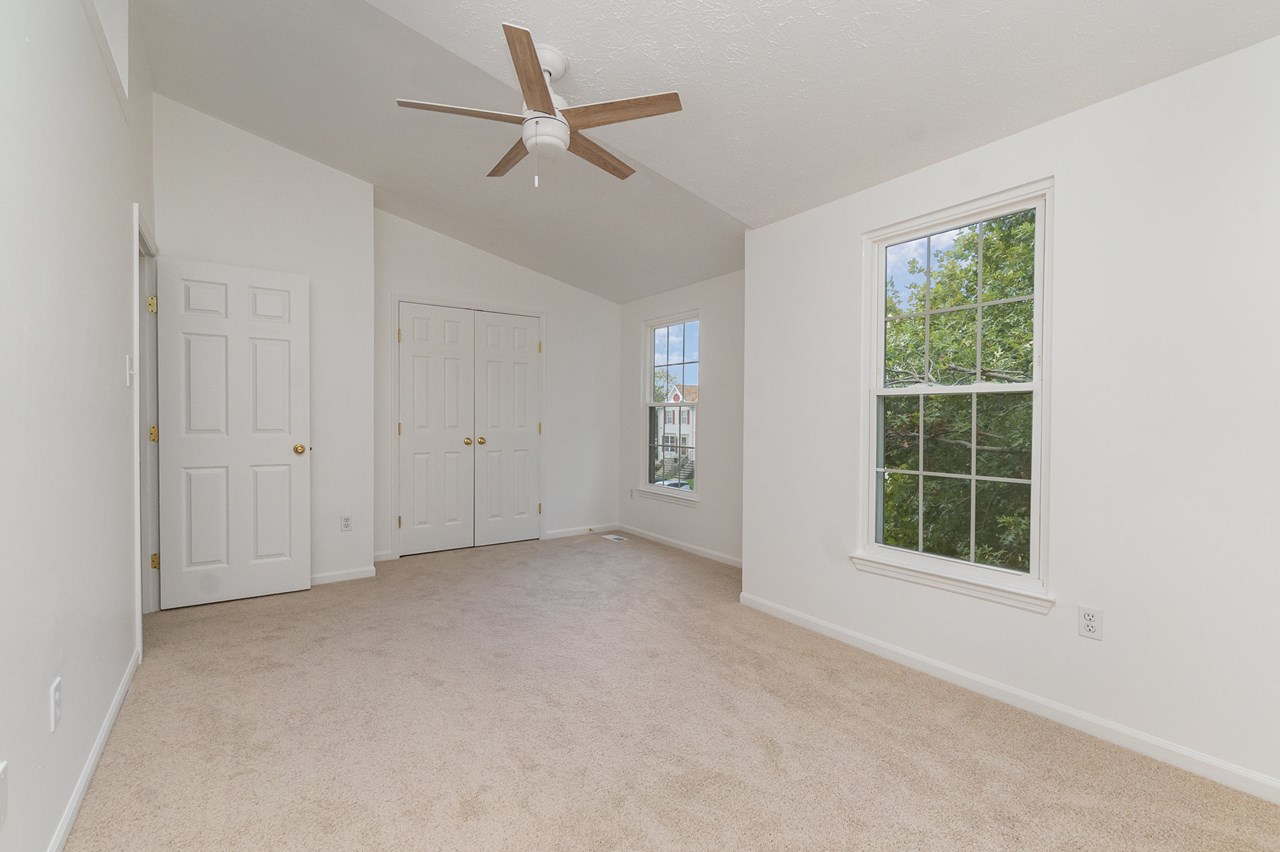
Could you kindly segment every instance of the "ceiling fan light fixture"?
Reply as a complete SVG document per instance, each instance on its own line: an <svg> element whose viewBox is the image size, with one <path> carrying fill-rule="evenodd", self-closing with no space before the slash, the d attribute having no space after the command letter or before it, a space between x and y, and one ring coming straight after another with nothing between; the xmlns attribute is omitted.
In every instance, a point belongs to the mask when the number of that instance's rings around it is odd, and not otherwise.
<svg viewBox="0 0 1280 852"><path fill-rule="evenodd" d="M539 156L556 156L568 150L570 139L570 130L568 124L563 119L542 114L536 114L525 119L522 131L522 138L529 153L535 153Z"/></svg>

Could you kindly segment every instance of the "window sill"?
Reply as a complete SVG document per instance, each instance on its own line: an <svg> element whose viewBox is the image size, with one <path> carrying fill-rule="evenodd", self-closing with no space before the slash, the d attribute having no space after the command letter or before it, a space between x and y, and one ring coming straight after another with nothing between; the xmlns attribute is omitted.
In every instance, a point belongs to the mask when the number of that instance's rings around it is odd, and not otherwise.
<svg viewBox="0 0 1280 852"><path fill-rule="evenodd" d="M675 489L662 489L641 485L633 488L633 494L653 500L695 508L699 501L698 495L690 493L681 493Z"/></svg>
<svg viewBox="0 0 1280 852"><path fill-rule="evenodd" d="M1022 588L999 582L976 580L941 571L908 566L861 554L850 554L850 558L858 570L868 573L903 580L932 588L941 589L1045 615L1053 606L1057 599L1040 589Z"/></svg>

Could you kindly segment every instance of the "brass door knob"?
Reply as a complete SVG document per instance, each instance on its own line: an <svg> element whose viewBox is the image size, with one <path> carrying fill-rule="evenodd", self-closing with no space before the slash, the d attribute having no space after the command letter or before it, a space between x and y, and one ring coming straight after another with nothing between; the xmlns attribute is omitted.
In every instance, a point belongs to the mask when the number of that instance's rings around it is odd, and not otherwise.
<svg viewBox="0 0 1280 852"><path fill-rule="evenodd" d="M477 438L477 443L481 445L482 445L486 444L486 440L484 437L481 437Z"/></svg>
<svg viewBox="0 0 1280 852"><path fill-rule="evenodd" d="M464 445L470 446L472 443L472 438L466 436L463 440Z"/></svg>
<svg viewBox="0 0 1280 852"><path fill-rule="evenodd" d="M302 444L295 444L293 448L294 453L300 455L306 452L306 447Z"/></svg>

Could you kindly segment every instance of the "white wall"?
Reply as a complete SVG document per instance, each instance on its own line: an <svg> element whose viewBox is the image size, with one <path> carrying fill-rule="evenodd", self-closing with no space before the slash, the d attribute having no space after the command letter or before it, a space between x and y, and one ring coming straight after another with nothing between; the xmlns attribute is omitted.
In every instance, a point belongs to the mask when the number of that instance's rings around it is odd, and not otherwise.
<svg viewBox="0 0 1280 852"><path fill-rule="evenodd" d="M610 526L617 523L618 345L620 306L379 210L375 213L377 314L376 341L376 546L379 559L395 557L395 397L394 374L398 301L418 301L542 316L544 345L543 528L546 536L581 533L589 527Z"/></svg>
<svg viewBox="0 0 1280 852"><path fill-rule="evenodd" d="M81 0L86 12L104 58L114 75L111 79L123 100L127 98L132 89L130 61L130 47L135 35L134 26L137 16L131 13L129 0Z"/></svg>
<svg viewBox="0 0 1280 852"><path fill-rule="evenodd" d="M620 524L626 529L732 564L740 564L742 533L742 460L744 275L737 272L632 302L622 306L619 469L620 475ZM652 320L696 310L700 319L700 379L697 425L697 503L683 503L655 500L633 489L646 481L648 436L646 391L651 392L653 379L648 360L647 323Z"/></svg>
<svg viewBox="0 0 1280 852"><path fill-rule="evenodd" d="M80 0L11 0L0 5L0 79L7 81L0 89L0 231L4 232L0 263L0 364L0 537L0 757L8 763L8 817L0 832L0 849L42 849L63 839L132 667L135 650L135 598L132 395L124 380L124 361L132 346L133 201L150 208L148 181L135 180L134 165L148 156L130 147L149 121L149 85L138 82L140 50L135 49L133 99L124 111ZM48 689L56 676L63 677L63 719L55 734L48 731Z"/></svg>
<svg viewBox="0 0 1280 852"><path fill-rule="evenodd" d="M145 49L141 14L136 8L131 11L129 22L129 39L133 46L129 66L130 77L128 106L132 160L132 180L143 221L154 233L155 213L153 178L153 91L150 62Z"/></svg>
<svg viewBox="0 0 1280 852"><path fill-rule="evenodd" d="M1280 700L1280 583L1273 532L1280 459L1273 447L1280 406L1273 328L1280 306L1271 255L1280 216L1280 117L1280 40L1273 40L747 235L744 600L880 650L1064 720L1280 801L1280 742L1275 723ZM1045 616L857 571L846 557L854 548L864 471L856 437L863 426L861 233L1046 176L1054 176L1051 410L1048 578L1058 604ZM1105 609L1103 642L1075 635L1077 604ZM768 460L801 433L805 440L783 488L776 482Z"/></svg>
<svg viewBox="0 0 1280 852"><path fill-rule="evenodd" d="M371 574L373 554L373 214L371 185L158 95L154 105L156 226L162 256L307 274L311 289L311 433L313 582ZM339 532L339 515L352 515L354 530Z"/></svg>

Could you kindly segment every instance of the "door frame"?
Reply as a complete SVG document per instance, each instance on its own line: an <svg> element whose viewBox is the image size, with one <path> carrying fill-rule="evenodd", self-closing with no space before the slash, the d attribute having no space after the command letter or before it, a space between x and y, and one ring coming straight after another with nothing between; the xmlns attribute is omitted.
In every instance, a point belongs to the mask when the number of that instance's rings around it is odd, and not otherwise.
<svg viewBox="0 0 1280 852"><path fill-rule="evenodd" d="M408 303L427 306L506 314L538 319L540 326L540 341L542 345L542 379L539 390L540 406L545 426L547 413L546 400L547 373L545 356L548 350L548 324L545 312L518 308L513 306L430 298L422 295L398 291L391 294L389 329L398 330L401 303ZM392 352L390 390L392 397L391 419L387 426L392 441L391 488L391 515L400 517L400 436L396 434L396 424L401 421L399 382L399 342L392 333L389 344ZM537 482L539 501L545 499L545 444L541 441L545 432L539 435ZM391 524L391 553L385 560L400 559L400 527ZM539 540L544 540L546 532L545 513L539 512Z"/></svg>
<svg viewBox="0 0 1280 852"><path fill-rule="evenodd" d="M133 428L131 432L131 454L133 461L134 552L135 606L135 649L140 663L143 651L142 616L143 612L143 572L149 570L149 554L144 558L143 524L142 513L144 495L158 496L158 468L156 481L144 482L141 473L142 455L140 438L143 427L140 365L142 352L140 314L144 310L145 290L142 280L143 268L140 257L156 258L159 252L153 229L142 213L140 203L132 204L134 244L133 248L132 345L127 378L131 386ZM153 335L149 347L149 363L154 364L157 356L156 341Z"/></svg>

